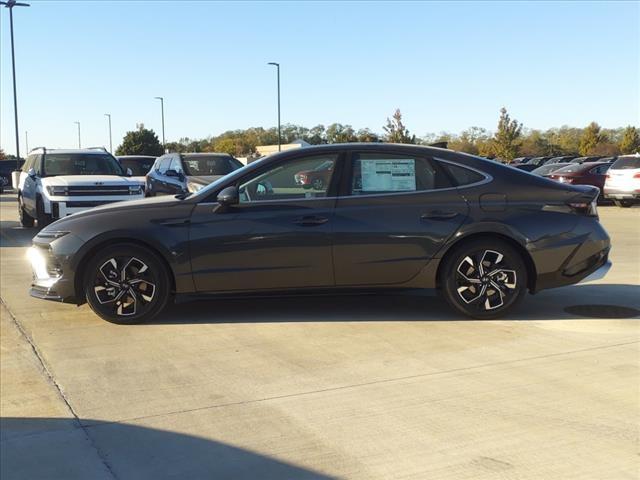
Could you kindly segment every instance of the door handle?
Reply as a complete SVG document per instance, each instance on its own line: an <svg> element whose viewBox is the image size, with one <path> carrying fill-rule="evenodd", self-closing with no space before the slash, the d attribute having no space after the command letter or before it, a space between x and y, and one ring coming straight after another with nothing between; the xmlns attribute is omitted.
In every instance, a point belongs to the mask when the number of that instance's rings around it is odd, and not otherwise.
<svg viewBox="0 0 640 480"><path fill-rule="evenodd" d="M316 216L304 216L299 218L295 219L293 223L303 226L315 226L324 224L328 221L328 217Z"/></svg>
<svg viewBox="0 0 640 480"><path fill-rule="evenodd" d="M442 220L451 219L457 216L458 212L448 211L433 210L422 214L421 217L422 220Z"/></svg>

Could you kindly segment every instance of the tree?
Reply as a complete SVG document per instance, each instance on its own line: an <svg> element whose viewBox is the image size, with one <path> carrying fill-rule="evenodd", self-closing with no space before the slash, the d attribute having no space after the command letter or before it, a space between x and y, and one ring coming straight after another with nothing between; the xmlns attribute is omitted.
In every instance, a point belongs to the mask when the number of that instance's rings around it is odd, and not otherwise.
<svg viewBox="0 0 640 480"><path fill-rule="evenodd" d="M579 148L578 147L579 154L585 156L595 154L595 151L599 144L606 140L601 132L601 127L595 122L591 122L584 130L580 139Z"/></svg>
<svg viewBox="0 0 640 480"><path fill-rule="evenodd" d="M416 139L415 135L411 135L409 131L402 122L402 115L399 109L396 109L391 119L387 118L387 124L383 128L386 133L386 137L385 140L390 143L397 143L414 144L416 143Z"/></svg>
<svg viewBox="0 0 640 480"><path fill-rule="evenodd" d="M380 140L379 136L367 128L358 130L356 136L358 142L363 142L368 143L375 142L379 142Z"/></svg>
<svg viewBox="0 0 640 480"><path fill-rule="evenodd" d="M116 150L116 155L145 155L158 156L164 153L163 147L159 141L157 136L153 130L144 128L144 125L139 125L137 130L127 132L124 137L122 143Z"/></svg>
<svg viewBox="0 0 640 480"><path fill-rule="evenodd" d="M3 149L1 147L0 150L0 160L6 160L7 158L7 157Z"/></svg>
<svg viewBox="0 0 640 480"><path fill-rule="evenodd" d="M328 126L326 130L326 137L327 143L345 143L356 142L357 140L354 130L351 125L343 125L339 123L335 123Z"/></svg>
<svg viewBox="0 0 640 480"><path fill-rule="evenodd" d="M510 161L518 155L521 142L522 128L522 124L516 120L511 118L507 112L506 108L502 107L500 111L500 115L497 130L494 135L493 140L493 149L495 156L503 160Z"/></svg>
<svg viewBox="0 0 640 480"><path fill-rule="evenodd" d="M624 129L622 138L619 144L619 148L622 154L630 154L640 152L640 133L636 127L628 126Z"/></svg>
<svg viewBox="0 0 640 480"><path fill-rule="evenodd" d="M305 140L309 143L313 145L318 145L327 143L326 134L324 125L320 124L310 129Z"/></svg>
<svg viewBox="0 0 640 480"><path fill-rule="evenodd" d="M215 150L213 151L220 153L227 153L231 155L237 155L237 148L236 141L232 138L222 138L224 139L217 140L214 144Z"/></svg>

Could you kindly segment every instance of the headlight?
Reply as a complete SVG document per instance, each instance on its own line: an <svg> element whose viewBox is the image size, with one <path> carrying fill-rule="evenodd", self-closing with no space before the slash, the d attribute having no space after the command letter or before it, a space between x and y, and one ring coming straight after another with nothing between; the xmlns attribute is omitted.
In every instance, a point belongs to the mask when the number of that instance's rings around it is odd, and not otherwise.
<svg viewBox="0 0 640 480"><path fill-rule="evenodd" d="M68 187L64 186L47 186L46 188L49 195L54 196L67 196L68 194Z"/></svg>
<svg viewBox="0 0 640 480"><path fill-rule="evenodd" d="M34 247L30 247L27 251L27 257L29 260L36 277L36 278L41 279L46 279L50 278L47 268L46 260L42 252L38 248Z"/></svg>
<svg viewBox="0 0 640 480"><path fill-rule="evenodd" d="M133 186L129 186L129 193L130 195L134 195L141 194L143 191L143 187L140 185L131 185Z"/></svg>
<svg viewBox="0 0 640 480"><path fill-rule="evenodd" d="M187 184L187 188L190 193L194 193L198 191L204 187L204 185L198 183L188 182Z"/></svg>
<svg viewBox="0 0 640 480"><path fill-rule="evenodd" d="M62 237L68 234L70 232L66 231L44 231L44 230L39 232L36 236L41 238L52 239L57 239Z"/></svg>

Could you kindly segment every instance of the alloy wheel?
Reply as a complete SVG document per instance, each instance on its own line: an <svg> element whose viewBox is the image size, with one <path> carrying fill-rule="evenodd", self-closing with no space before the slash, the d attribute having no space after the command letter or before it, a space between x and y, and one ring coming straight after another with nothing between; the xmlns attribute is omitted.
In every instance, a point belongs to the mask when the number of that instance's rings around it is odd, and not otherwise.
<svg viewBox="0 0 640 480"><path fill-rule="evenodd" d="M123 317L144 314L150 309L156 295L156 282L154 274L146 263L136 257L111 257L97 269L93 285L94 294L100 306L111 314Z"/></svg>
<svg viewBox="0 0 640 480"><path fill-rule="evenodd" d="M465 256L460 262L456 270L456 290L458 295L464 303L478 310L491 311L499 308L509 303L512 297L518 294L516 269L508 264L503 254L497 251L487 249L478 253Z"/></svg>

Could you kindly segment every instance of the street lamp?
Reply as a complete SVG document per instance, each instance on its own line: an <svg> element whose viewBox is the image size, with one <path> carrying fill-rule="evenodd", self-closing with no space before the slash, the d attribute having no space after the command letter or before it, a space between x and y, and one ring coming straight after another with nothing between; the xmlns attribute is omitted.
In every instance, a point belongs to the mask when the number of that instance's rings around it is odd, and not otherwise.
<svg viewBox="0 0 640 480"><path fill-rule="evenodd" d="M10 23L11 50L12 58L13 87L14 105L15 132L16 146L16 169L19 170L20 168L19 135L17 103L16 82L15 59L13 24L13 18L12 11L14 6L22 6L26 7L30 6L29 4L16 2L16 0L9 0L5 1L0 1L0 5L3 5L9 9Z"/></svg>
<svg viewBox="0 0 640 480"><path fill-rule="evenodd" d="M276 66L277 72L277 99L278 121L278 151L281 151L281 130L280 97L280 64L275 62L269 62L268 65Z"/></svg>
<svg viewBox="0 0 640 480"><path fill-rule="evenodd" d="M80 122L78 121L73 122L77 125L78 135L78 147L80 150L81 146L81 135Z"/></svg>
<svg viewBox="0 0 640 480"><path fill-rule="evenodd" d="M156 99L160 100L161 106L162 126L162 138L163 150L166 150L165 139L165 130L164 109L164 98L162 97L153 97Z"/></svg>
<svg viewBox="0 0 640 480"><path fill-rule="evenodd" d="M27 155L29 151L28 132L29 131L25 131L25 136L26 150Z"/></svg>
<svg viewBox="0 0 640 480"><path fill-rule="evenodd" d="M113 153L112 142L112 137L111 118L111 114L107 113L105 113L104 116L108 117L109 138L110 149L110 153L114 154Z"/></svg>

